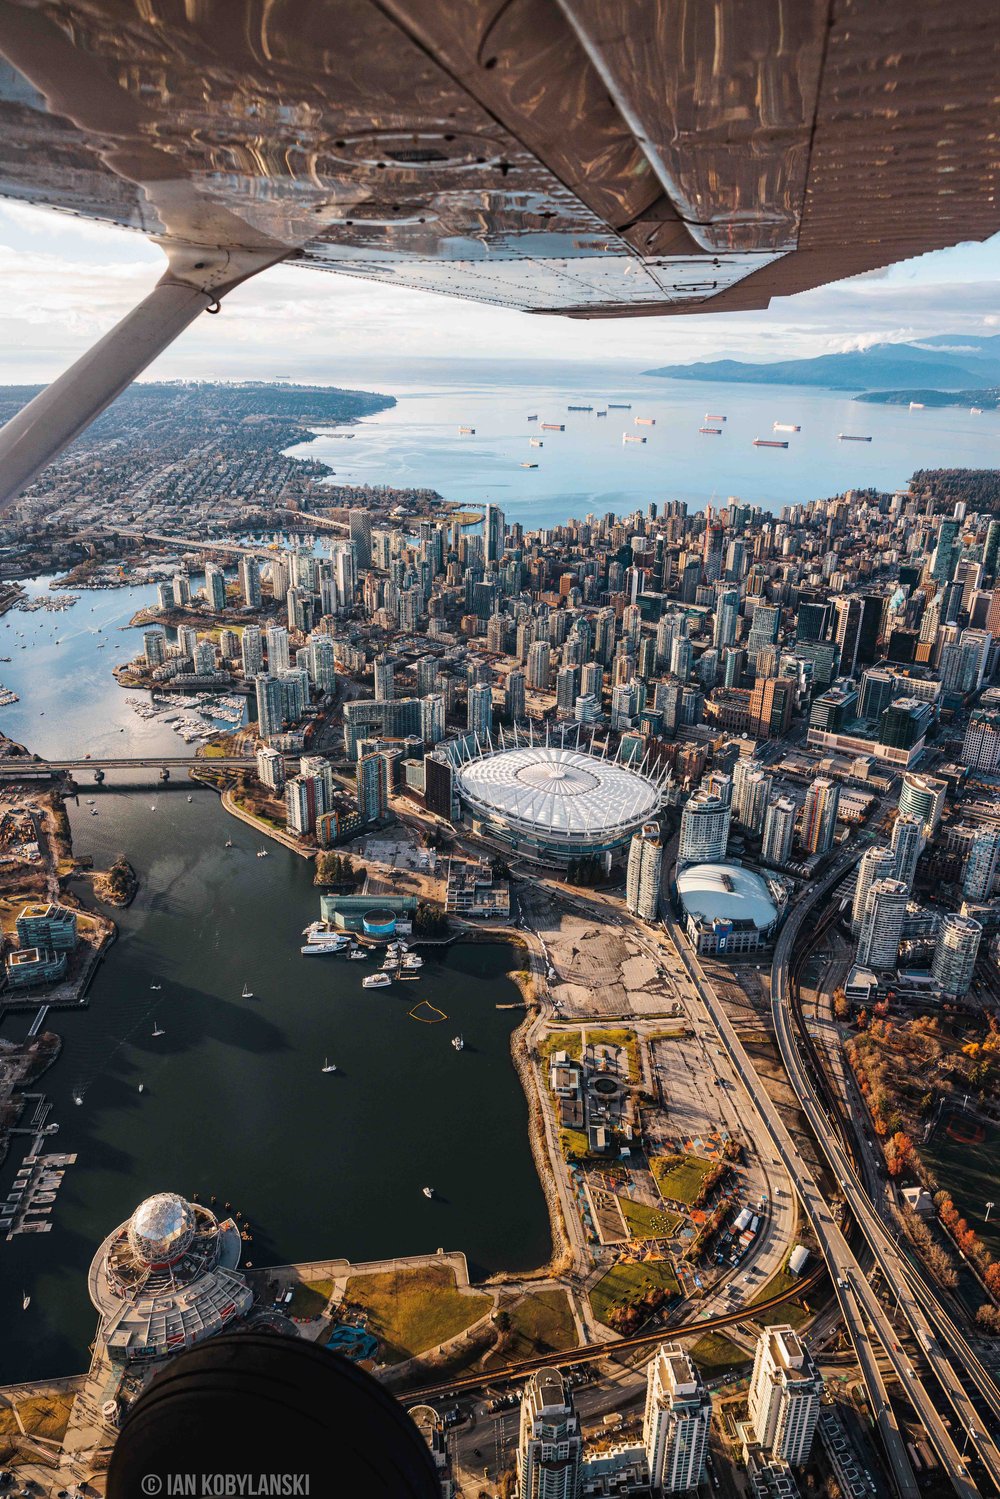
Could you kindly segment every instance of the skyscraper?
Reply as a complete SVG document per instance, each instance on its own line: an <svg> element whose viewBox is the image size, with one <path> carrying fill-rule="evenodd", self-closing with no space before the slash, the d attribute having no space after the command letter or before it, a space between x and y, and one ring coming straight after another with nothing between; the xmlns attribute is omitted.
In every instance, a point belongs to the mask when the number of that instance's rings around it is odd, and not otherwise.
<svg viewBox="0 0 1000 1499"><path fill-rule="evenodd" d="M1000 769L1000 714L995 710L976 708L971 713L963 742L961 757L962 763L971 769L993 773Z"/></svg>
<svg viewBox="0 0 1000 1499"><path fill-rule="evenodd" d="M899 810L902 815L915 819L920 825L925 837L932 837L940 822L948 783L929 775L906 771L902 776L902 785L899 798Z"/></svg>
<svg viewBox="0 0 1000 1499"><path fill-rule="evenodd" d="M166 638L163 630L158 628L144 632L143 637L144 654L146 663L151 669L163 664L166 658Z"/></svg>
<svg viewBox="0 0 1000 1499"><path fill-rule="evenodd" d="M816 777L808 788L803 809L800 840L804 850L811 854L823 854L833 847L839 803L839 786L827 777Z"/></svg>
<svg viewBox="0 0 1000 1499"><path fill-rule="evenodd" d="M694 1489L700 1482L707 1452L711 1423L711 1399L689 1355L677 1344L661 1344L647 1369L647 1389L643 1428L643 1439L649 1470L650 1486L654 1492L671 1493Z"/></svg>
<svg viewBox="0 0 1000 1499"><path fill-rule="evenodd" d="M659 911L660 892L663 858L663 847L659 823L649 822L632 836L629 851L626 881L626 901L629 912L648 922L655 921Z"/></svg>
<svg viewBox="0 0 1000 1499"><path fill-rule="evenodd" d="M394 686L394 661L387 655L383 653L375 656L373 669L374 675L374 693L376 702L385 702L392 701L395 695Z"/></svg>
<svg viewBox="0 0 1000 1499"><path fill-rule="evenodd" d="M532 643L528 649L527 668L527 685L534 690L547 690L549 683L550 649L548 640L540 640Z"/></svg>
<svg viewBox="0 0 1000 1499"><path fill-rule="evenodd" d="M993 829L979 834L972 843L964 867L962 888L965 898L975 901L987 901L994 891L1000 856L1000 831Z"/></svg>
<svg viewBox="0 0 1000 1499"><path fill-rule="evenodd" d="M524 671L518 668L509 673L506 682L506 714L509 721L514 722L524 718L525 712L525 694L526 680Z"/></svg>
<svg viewBox="0 0 1000 1499"><path fill-rule="evenodd" d="M949 913L942 920L935 947L932 963L932 973L946 994L956 998L964 996L971 985L982 932L982 925L971 918Z"/></svg>
<svg viewBox="0 0 1000 1499"><path fill-rule="evenodd" d="M226 608L225 574L222 568L215 563L207 563L205 569L205 586L206 602L211 609L218 612Z"/></svg>
<svg viewBox="0 0 1000 1499"><path fill-rule="evenodd" d="M492 687L488 682L469 686L467 700L467 727L470 732L478 736L481 742L485 744L487 736L492 727Z"/></svg>
<svg viewBox="0 0 1000 1499"><path fill-rule="evenodd" d="M381 820L386 816L388 804L387 775L386 760L382 754L363 755L358 759L356 773L356 789L358 810L363 820L369 823Z"/></svg>
<svg viewBox="0 0 1000 1499"><path fill-rule="evenodd" d="M243 676L249 680L262 673L264 669L264 664L261 629L258 625L254 624L244 627L241 639L241 653Z"/></svg>
<svg viewBox="0 0 1000 1499"><path fill-rule="evenodd" d="M733 781L733 815L737 822L753 834L761 834L767 809L772 797L773 778L748 760L740 759L734 768Z"/></svg>
<svg viewBox="0 0 1000 1499"><path fill-rule="evenodd" d="M873 846L866 850L859 863L854 897L852 905L851 926L852 931L856 936L860 932L870 888L875 881L899 878L897 871L898 864L896 852L891 848Z"/></svg>
<svg viewBox="0 0 1000 1499"><path fill-rule="evenodd" d="M739 617L739 605L740 601L738 589L723 589L717 594L714 618L713 643L718 649L735 643Z"/></svg>
<svg viewBox="0 0 1000 1499"><path fill-rule="evenodd" d="M421 736L425 744L434 745L438 743L445 737L446 727L446 713L444 696L432 693L420 698Z"/></svg>
<svg viewBox="0 0 1000 1499"><path fill-rule="evenodd" d="M286 823L289 829L300 836L307 836L313 833L315 826L316 811L315 804L315 784L307 777L300 775L288 781L285 786Z"/></svg>
<svg viewBox="0 0 1000 1499"><path fill-rule="evenodd" d="M281 682L274 677L261 673L255 677L258 729L259 736L266 741L281 731L284 725L285 715L285 700Z"/></svg>
<svg viewBox="0 0 1000 1499"><path fill-rule="evenodd" d="M863 612L862 599L856 595L834 598L835 617L833 637L840 649L840 659L838 676L853 677L856 664Z"/></svg>
<svg viewBox="0 0 1000 1499"><path fill-rule="evenodd" d="M763 1330L758 1341L748 1397L748 1412L759 1443L774 1457L796 1466L808 1462L820 1411L824 1381L811 1355L793 1328L788 1325L777 1325Z"/></svg>
<svg viewBox="0 0 1000 1499"><path fill-rule="evenodd" d="M917 864L924 845L923 831L920 822L914 818L901 813L896 819L893 826L890 845L895 856L896 863L894 877L905 882L908 890L912 892Z"/></svg>
<svg viewBox="0 0 1000 1499"><path fill-rule="evenodd" d="M239 566L239 578L244 606L253 609L260 609L262 602L260 567L256 557L244 555L241 559Z"/></svg>
<svg viewBox="0 0 1000 1499"><path fill-rule="evenodd" d="M779 606L758 602L754 610L747 646L749 656L753 658L758 651L777 642L781 617L781 610Z"/></svg>
<svg viewBox="0 0 1000 1499"><path fill-rule="evenodd" d="M290 666L288 633L285 628L278 626L269 626L265 632L268 671L275 676L282 670Z"/></svg>
<svg viewBox="0 0 1000 1499"><path fill-rule="evenodd" d="M559 669L556 675L556 704L557 712L561 715L568 715L572 713L575 701L579 691L580 669L575 666L564 666Z"/></svg>
<svg viewBox="0 0 1000 1499"><path fill-rule="evenodd" d="M361 508L351 508L349 512L349 538L355 549L357 565L360 570L368 570L372 564L372 535L370 514Z"/></svg>
<svg viewBox="0 0 1000 1499"><path fill-rule="evenodd" d="M682 812L678 853L678 860L689 863L716 862L725 858L731 815L730 808L718 797L701 790L688 799Z"/></svg>
<svg viewBox="0 0 1000 1499"><path fill-rule="evenodd" d="M521 1401L518 1458L518 1499L576 1499L580 1492L580 1472L583 1446L579 1420L561 1374L557 1369L547 1369L534 1374L526 1385Z"/></svg>
<svg viewBox="0 0 1000 1499"><path fill-rule="evenodd" d="M791 857L796 814L796 804L789 798L779 798L769 804L765 813L761 854L763 862L779 867L786 865Z"/></svg>
<svg viewBox="0 0 1000 1499"><path fill-rule="evenodd" d="M496 504L488 503L486 509L484 532L484 559L487 565L499 563L504 553L505 537L505 520L504 513Z"/></svg>
<svg viewBox="0 0 1000 1499"><path fill-rule="evenodd" d="M876 970L895 970L909 893L903 881L887 878L874 881L868 888L864 912L861 919L857 953L858 963Z"/></svg>

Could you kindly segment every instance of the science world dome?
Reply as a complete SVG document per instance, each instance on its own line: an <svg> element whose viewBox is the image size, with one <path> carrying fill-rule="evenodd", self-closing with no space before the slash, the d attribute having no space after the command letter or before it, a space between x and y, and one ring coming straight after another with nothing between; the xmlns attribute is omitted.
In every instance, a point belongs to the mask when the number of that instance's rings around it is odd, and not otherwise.
<svg viewBox="0 0 1000 1499"><path fill-rule="evenodd" d="M136 1210L129 1221L127 1232L129 1245L137 1259L150 1266L170 1264L184 1254L194 1238L197 1227L196 1217L191 1205L176 1193L159 1193L145 1200Z"/></svg>
<svg viewBox="0 0 1000 1499"><path fill-rule="evenodd" d="M659 777L647 772L645 761L637 766L602 757L578 746L531 742L497 748L493 744L455 765L455 781L463 816L480 836L505 845L520 856L566 863L574 859L610 853L622 846L643 823L656 816L662 806L663 794Z"/></svg>

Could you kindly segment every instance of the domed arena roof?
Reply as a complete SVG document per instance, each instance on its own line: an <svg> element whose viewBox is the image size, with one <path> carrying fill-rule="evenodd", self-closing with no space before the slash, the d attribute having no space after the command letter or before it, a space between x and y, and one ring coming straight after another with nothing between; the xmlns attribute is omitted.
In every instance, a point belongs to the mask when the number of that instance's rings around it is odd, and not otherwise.
<svg viewBox="0 0 1000 1499"><path fill-rule="evenodd" d="M653 780L626 765L578 750L554 745L531 745L484 755L461 766L456 773L460 795L478 815L501 819L511 826L539 836L596 845L643 823L658 812L663 796Z"/></svg>
<svg viewBox="0 0 1000 1499"><path fill-rule="evenodd" d="M195 1236L197 1225L195 1212L190 1203L177 1194L164 1192L150 1197L140 1204L129 1221L127 1232L129 1245L136 1258L148 1265L168 1264L183 1255Z"/></svg>
<svg viewBox="0 0 1000 1499"><path fill-rule="evenodd" d="M751 924L761 931L769 929L777 920L778 910L766 883L758 874L739 865L706 863L688 866L677 876L677 889L685 911L706 921L727 920L737 924Z"/></svg>

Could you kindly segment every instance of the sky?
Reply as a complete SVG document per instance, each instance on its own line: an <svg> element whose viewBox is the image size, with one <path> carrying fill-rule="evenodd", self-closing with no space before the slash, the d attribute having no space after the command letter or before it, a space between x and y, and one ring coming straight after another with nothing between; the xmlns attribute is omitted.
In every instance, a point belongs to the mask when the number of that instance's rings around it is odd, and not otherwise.
<svg viewBox="0 0 1000 1499"><path fill-rule="evenodd" d="M1000 333L1000 234L981 244L965 244L788 298L775 299L764 312L586 322L525 314L290 266L274 267L227 296L220 317L199 319L147 372L144 378L267 379L277 376L341 385L383 374L436 378L470 360L528 367L554 361L639 371L654 365L723 357L760 361L807 356L944 333ZM0 384L49 381L91 345L152 287L166 265L161 251L140 236L45 209L0 203Z"/></svg>

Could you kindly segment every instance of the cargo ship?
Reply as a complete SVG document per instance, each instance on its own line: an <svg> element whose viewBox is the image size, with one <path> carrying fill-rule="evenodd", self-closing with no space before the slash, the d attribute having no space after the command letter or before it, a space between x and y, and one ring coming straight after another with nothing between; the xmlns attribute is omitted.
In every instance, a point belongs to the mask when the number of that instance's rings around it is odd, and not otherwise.
<svg viewBox="0 0 1000 1499"><path fill-rule="evenodd" d="M758 447L787 449L789 446L788 440L763 439L758 437L753 440L753 446Z"/></svg>
<svg viewBox="0 0 1000 1499"><path fill-rule="evenodd" d="M608 402L608 409L625 410L631 409L631 403L614 403Z"/></svg>
<svg viewBox="0 0 1000 1499"><path fill-rule="evenodd" d="M703 426L699 428L700 433L708 435L722 435L722 428L706 426Z"/></svg>
<svg viewBox="0 0 1000 1499"><path fill-rule="evenodd" d="M790 424L774 422L772 428L773 431L780 432L786 432L797 433L801 431L801 426L797 424Z"/></svg>
<svg viewBox="0 0 1000 1499"><path fill-rule="evenodd" d="M474 427L464 426L460 426L458 430L459 435L475 435L476 430Z"/></svg>
<svg viewBox="0 0 1000 1499"><path fill-rule="evenodd" d="M543 440L538 438L530 438L528 444L534 448L541 448L544 444Z"/></svg>
<svg viewBox="0 0 1000 1499"><path fill-rule="evenodd" d="M532 414L527 416L526 420L529 422L534 422L538 420L537 414Z"/></svg>
<svg viewBox="0 0 1000 1499"><path fill-rule="evenodd" d="M873 438L869 435L858 435L838 433L838 440L846 441L867 442L871 442Z"/></svg>
<svg viewBox="0 0 1000 1499"><path fill-rule="evenodd" d="M573 405L571 404L567 406L567 411L588 412L592 412L594 408L590 405Z"/></svg>
<svg viewBox="0 0 1000 1499"><path fill-rule="evenodd" d="M920 410L925 409L925 403L912 401L909 404L909 410Z"/></svg>
<svg viewBox="0 0 1000 1499"><path fill-rule="evenodd" d="M560 432L565 431L565 424L543 423L541 426L541 430L548 431L555 431Z"/></svg>
<svg viewBox="0 0 1000 1499"><path fill-rule="evenodd" d="M520 466L524 469L537 469L539 466L537 462L524 461Z"/></svg>
<svg viewBox="0 0 1000 1499"><path fill-rule="evenodd" d="M706 423L721 422L725 423L727 419L726 415L706 413L704 418Z"/></svg>
<svg viewBox="0 0 1000 1499"><path fill-rule="evenodd" d="M636 434L623 433L623 443L632 443L645 444L647 440L645 436L641 436Z"/></svg>
<svg viewBox="0 0 1000 1499"><path fill-rule="evenodd" d="M655 426L655 419L638 416L634 418L634 425Z"/></svg>

